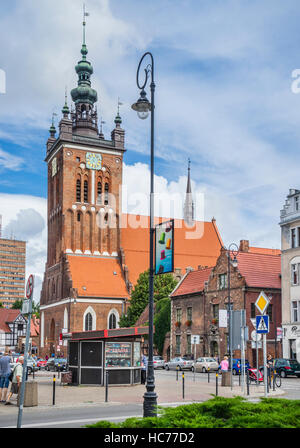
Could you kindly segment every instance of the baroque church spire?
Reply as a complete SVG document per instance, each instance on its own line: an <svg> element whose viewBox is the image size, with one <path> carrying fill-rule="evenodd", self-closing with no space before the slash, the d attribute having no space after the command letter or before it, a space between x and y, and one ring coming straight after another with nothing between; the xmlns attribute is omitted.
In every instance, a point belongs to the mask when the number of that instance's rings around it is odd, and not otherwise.
<svg viewBox="0 0 300 448"><path fill-rule="evenodd" d="M82 58L78 63L75 68L78 78L78 86L71 91L72 100L75 104L75 112L72 113L73 128L78 134L92 136L98 135L97 114L95 104L98 99L97 91L91 87L91 77L93 73L93 68L91 64L87 59L88 50L86 43L86 18L89 14L84 9L83 26L83 41L81 51Z"/></svg>
<svg viewBox="0 0 300 448"><path fill-rule="evenodd" d="M191 162L189 158L188 163L188 176L187 183L186 196L184 206L184 219L185 223L189 226L193 226L194 222L194 204L192 196L191 181Z"/></svg>

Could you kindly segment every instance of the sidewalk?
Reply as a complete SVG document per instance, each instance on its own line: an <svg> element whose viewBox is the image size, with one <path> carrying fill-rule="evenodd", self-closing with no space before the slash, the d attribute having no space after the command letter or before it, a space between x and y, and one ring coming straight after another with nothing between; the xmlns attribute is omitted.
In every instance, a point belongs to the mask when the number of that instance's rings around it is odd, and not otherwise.
<svg viewBox="0 0 300 448"><path fill-rule="evenodd" d="M62 386L59 379L56 380L55 395L55 406L52 405L53 393L53 376L42 376L36 375L35 381L38 381L38 407L75 407L102 404L119 405L133 403L143 404L143 396L146 390L145 385L127 386L113 386L109 387L108 396L108 403L105 403L105 388L97 386ZM195 383L192 376L185 375L185 389L184 400L182 397L182 379L180 374L177 382L175 373L173 377L162 375L156 375L155 384L155 390L158 396L158 404L181 404L195 402L202 402L211 399L216 393L216 384L215 377L212 375L209 383L196 377ZM246 396L247 390L243 393L242 389L239 385L234 385L232 391L230 387L222 387L220 378L219 377L218 395L225 397L233 397L239 395L249 399L264 397L264 389L263 385L250 385L250 395ZM0 415L8 412L8 409L16 409L16 399L10 400L14 406L10 406L0 405ZM284 391L280 388L269 392L268 397L276 397L284 395Z"/></svg>

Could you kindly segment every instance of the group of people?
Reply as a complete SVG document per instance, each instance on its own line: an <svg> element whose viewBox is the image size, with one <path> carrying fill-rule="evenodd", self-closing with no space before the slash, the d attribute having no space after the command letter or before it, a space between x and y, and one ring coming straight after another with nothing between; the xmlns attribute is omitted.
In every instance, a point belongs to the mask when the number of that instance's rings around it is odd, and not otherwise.
<svg viewBox="0 0 300 448"><path fill-rule="evenodd" d="M11 405L10 400L13 394L18 395L21 383L22 383L23 367L24 357L20 356L15 366L12 371L10 364L12 362L12 358L8 352L5 352L3 356L0 359L0 403L7 405ZM8 391L10 383L11 383L10 391Z"/></svg>

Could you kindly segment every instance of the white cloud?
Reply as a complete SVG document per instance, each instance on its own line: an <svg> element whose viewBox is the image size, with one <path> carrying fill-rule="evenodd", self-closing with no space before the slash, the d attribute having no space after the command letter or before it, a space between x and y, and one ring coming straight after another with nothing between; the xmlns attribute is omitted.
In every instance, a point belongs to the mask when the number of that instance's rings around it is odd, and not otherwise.
<svg viewBox="0 0 300 448"><path fill-rule="evenodd" d="M15 171L19 171L22 167L24 163L23 159L17 156L12 155L5 151L0 148L0 171L1 169L2 168L7 169Z"/></svg>

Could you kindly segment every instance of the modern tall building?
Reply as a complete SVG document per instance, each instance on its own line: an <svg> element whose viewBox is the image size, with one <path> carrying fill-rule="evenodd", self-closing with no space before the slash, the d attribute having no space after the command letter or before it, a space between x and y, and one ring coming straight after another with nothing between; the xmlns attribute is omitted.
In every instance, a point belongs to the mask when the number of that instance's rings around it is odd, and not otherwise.
<svg viewBox="0 0 300 448"><path fill-rule="evenodd" d="M282 264L282 318L283 340L283 357L297 359L300 363L300 190L294 189L290 189L283 208L280 213L281 239L281 246L282 254L281 258Z"/></svg>
<svg viewBox="0 0 300 448"><path fill-rule="evenodd" d="M59 136L53 122L50 131L50 137L47 142L46 162L48 167L48 244L47 259L40 301L40 354L59 352L66 354L66 341L60 342L60 334L65 333L118 328L119 320L130 300L130 294L140 274L149 268L149 216L122 214L121 195L123 164L125 149L125 132L121 127L122 121L118 111L114 121L115 126L111 133L110 139L106 139L98 125L96 104L98 95L91 85L93 69L87 58L88 50L84 39L81 51L82 56L75 69L78 76L78 86L70 92L74 105L70 111L66 99L59 125ZM215 221L196 223L195 230L185 227L184 220L175 220L175 251L174 260L175 268L183 268L187 266L212 265L218 257L222 244ZM158 222L162 222L163 218L158 218ZM186 233L191 237L187 240Z"/></svg>
<svg viewBox="0 0 300 448"><path fill-rule="evenodd" d="M25 277L26 255L26 242L12 239L6 239L0 238L0 301L5 308L11 308L13 304L16 300L24 299L25 289Z"/></svg>

